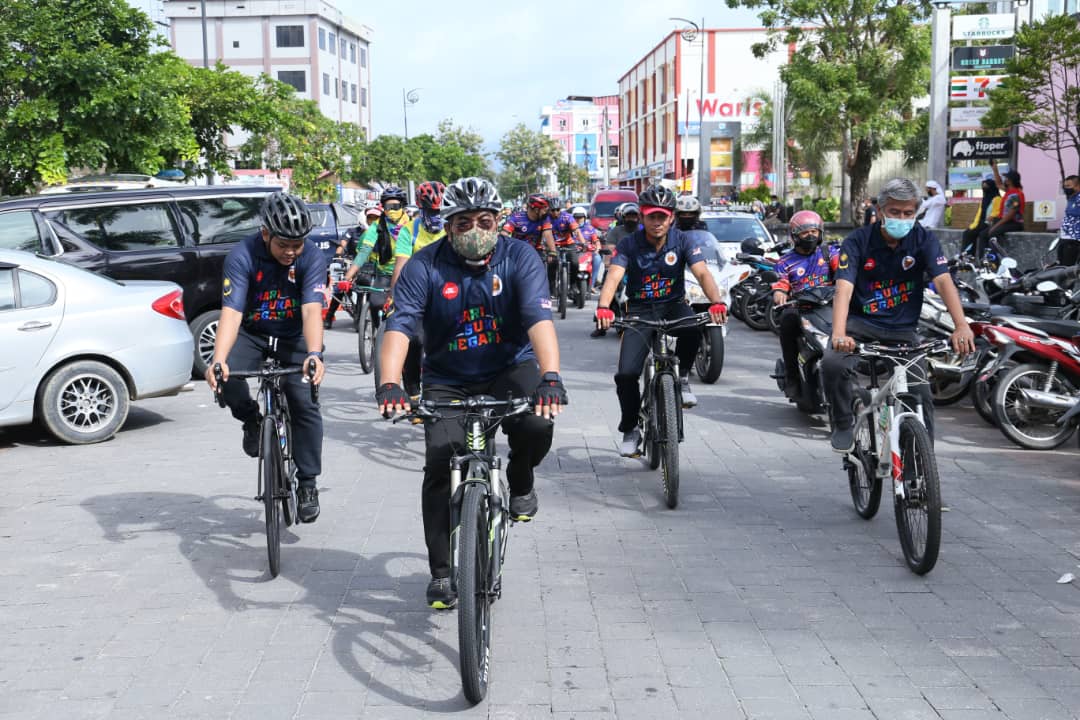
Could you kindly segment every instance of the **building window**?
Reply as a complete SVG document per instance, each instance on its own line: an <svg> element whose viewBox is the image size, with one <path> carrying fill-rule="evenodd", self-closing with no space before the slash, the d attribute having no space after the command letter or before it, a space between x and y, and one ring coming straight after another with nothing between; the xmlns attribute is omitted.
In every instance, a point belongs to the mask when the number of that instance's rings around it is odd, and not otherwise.
<svg viewBox="0 0 1080 720"><path fill-rule="evenodd" d="M235 48L239 48L240 46L239 41L235 40L232 43L232 47Z"/></svg>
<svg viewBox="0 0 1080 720"><path fill-rule="evenodd" d="M329 33L328 49L330 53L336 53L336 34L332 32Z"/></svg>
<svg viewBox="0 0 1080 720"><path fill-rule="evenodd" d="M357 103L357 86L354 84L352 84L350 90L350 98L352 103L355 104Z"/></svg>
<svg viewBox="0 0 1080 720"><path fill-rule="evenodd" d="M582 123L582 127L587 129L589 126L589 119L587 118L583 118Z"/></svg>
<svg viewBox="0 0 1080 720"><path fill-rule="evenodd" d="M335 78L333 81L333 93L335 98L339 98L339 89L338 80Z"/></svg>
<svg viewBox="0 0 1080 720"><path fill-rule="evenodd" d="M342 36L340 44L340 55L343 60L347 57L347 43L346 39Z"/></svg>
<svg viewBox="0 0 1080 720"><path fill-rule="evenodd" d="M277 72L278 80L293 87L297 92L306 92L306 74L304 70L294 71L283 71Z"/></svg>
<svg viewBox="0 0 1080 720"><path fill-rule="evenodd" d="M360 94L361 106L367 107L368 103L367 98L367 87L360 87Z"/></svg>
<svg viewBox="0 0 1080 720"><path fill-rule="evenodd" d="M349 42L349 53L350 57L349 58L351 63L354 64L356 63L356 46L355 42Z"/></svg>
<svg viewBox="0 0 1080 720"><path fill-rule="evenodd" d="M365 47L361 46L360 49L360 63L361 67L366 68L367 66L367 51Z"/></svg>
<svg viewBox="0 0 1080 720"><path fill-rule="evenodd" d="M349 89L347 81L344 79L342 79L341 84L341 96L343 100L347 100L349 95Z"/></svg>
<svg viewBox="0 0 1080 720"><path fill-rule="evenodd" d="M324 73L322 77L323 83L323 95L330 95L330 78L328 74Z"/></svg>
<svg viewBox="0 0 1080 720"><path fill-rule="evenodd" d="M295 25L285 26L284 25L276 27L276 35L277 47L281 48L288 47L304 47L304 34L302 25Z"/></svg>
<svg viewBox="0 0 1080 720"><path fill-rule="evenodd" d="M560 119L559 122L559 126L561 130L565 130L566 126L566 120L564 119Z"/></svg>
<svg viewBox="0 0 1080 720"><path fill-rule="evenodd" d="M326 30L321 27L318 30L318 40L319 50L326 50Z"/></svg>

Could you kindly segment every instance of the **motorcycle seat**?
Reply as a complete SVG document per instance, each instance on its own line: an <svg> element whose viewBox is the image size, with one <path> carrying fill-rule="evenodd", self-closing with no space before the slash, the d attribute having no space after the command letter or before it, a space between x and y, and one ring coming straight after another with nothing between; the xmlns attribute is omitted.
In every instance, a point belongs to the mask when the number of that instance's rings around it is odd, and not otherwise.
<svg viewBox="0 0 1080 720"><path fill-rule="evenodd" d="M996 316L1011 315L1015 313L1014 308L1006 305L1002 305L978 302L970 302L962 301L961 305L966 313L979 316Z"/></svg>
<svg viewBox="0 0 1080 720"><path fill-rule="evenodd" d="M1076 335L1080 334L1080 322L1065 320L1053 320L1037 318L1026 318L1022 320L1018 319L1023 325L1040 331L1052 336L1063 338L1071 338Z"/></svg>

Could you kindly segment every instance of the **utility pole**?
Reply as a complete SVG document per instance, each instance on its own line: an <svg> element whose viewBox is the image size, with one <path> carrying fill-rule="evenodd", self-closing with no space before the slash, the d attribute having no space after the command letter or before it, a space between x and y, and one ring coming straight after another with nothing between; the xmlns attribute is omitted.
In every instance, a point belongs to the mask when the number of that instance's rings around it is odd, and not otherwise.
<svg viewBox="0 0 1080 720"><path fill-rule="evenodd" d="M208 57L208 40L207 25L206 0L201 0L201 21L202 35L203 57L203 68L209 68Z"/></svg>
<svg viewBox="0 0 1080 720"><path fill-rule="evenodd" d="M928 173L929 179L937 180L947 187L948 144L948 115L950 75L951 11L948 4L944 2L935 2L932 17L931 91L929 112Z"/></svg>

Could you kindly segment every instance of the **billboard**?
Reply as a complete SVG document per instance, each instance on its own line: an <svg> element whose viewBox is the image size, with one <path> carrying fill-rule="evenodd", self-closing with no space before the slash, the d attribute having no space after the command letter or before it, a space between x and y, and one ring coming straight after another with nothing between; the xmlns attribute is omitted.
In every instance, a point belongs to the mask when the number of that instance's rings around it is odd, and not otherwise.
<svg viewBox="0 0 1080 720"><path fill-rule="evenodd" d="M949 111L949 129L955 131L978 130L983 129L981 122L982 118L989 110L989 106L971 106L952 108Z"/></svg>
<svg viewBox="0 0 1080 720"><path fill-rule="evenodd" d="M950 80L950 100L964 101L987 100L990 92L1001 84L1009 76L1005 75L983 75L981 76L952 76Z"/></svg>
<svg viewBox="0 0 1080 720"><path fill-rule="evenodd" d="M1016 48L1012 45L989 45L985 46L960 46L952 48L952 71L979 71L1004 70L1008 60L1014 57Z"/></svg>
<svg viewBox="0 0 1080 720"><path fill-rule="evenodd" d="M1016 18L1011 12L1001 14L977 15L957 15L952 17L952 41L965 41L1012 38L1015 32Z"/></svg>
<svg viewBox="0 0 1080 720"><path fill-rule="evenodd" d="M988 137L954 138L950 140L950 158L955 161L960 160L990 160L1011 157L1012 143L1011 138L1006 137Z"/></svg>

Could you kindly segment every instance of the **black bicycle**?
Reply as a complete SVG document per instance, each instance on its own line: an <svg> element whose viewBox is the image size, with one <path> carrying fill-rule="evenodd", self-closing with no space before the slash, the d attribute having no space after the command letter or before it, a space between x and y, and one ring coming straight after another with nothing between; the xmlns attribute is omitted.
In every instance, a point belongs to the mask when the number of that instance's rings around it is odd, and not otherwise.
<svg viewBox="0 0 1080 720"><path fill-rule="evenodd" d="M650 354L645 364L643 389L639 423L642 430L642 445L650 470L661 466L665 500L668 507L674 509L678 503L679 481L679 462L678 445L684 438L681 388L678 378L678 362L673 349L674 339L669 333L675 330L705 325L711 321L709 313L700 313L675 320L654 320L634 316L612 322L614 328L636 332L653 331Z"/></svg>
<svg viewBox="0 0 1080 720"><path fill-rule="evenodd" d="M491 606L501 594L502 567L505 557L509 527L514 521L509 511L509 488L496 450L494 434L499 425L508 418L533 412L532 400L525 398L496 399L490 396L480 395L458 400L420 401L411 412L394 420L418 418L424 422L459 422L466 430L466 444L455 453L450 462L451 518L451 583L458 595L459 663L464 695L474 704L484 700L489 682L491 633L492 629Z"/></svg>
<svg viewBox="0 0 1080 720"><path fill-rule="evenodd" d="M283 376L303 373L302 366L283 367L277 360L268 357L257 371L230 371L230 379L259 378L258 398L261 419L257 493L254 499L264 504L269 571L273 578L280 572L280 532L283 519L286 527L298 522L297 507L297 484L293 462L290 418L287 400L282 385ZM213 369L216 382L215 398L220 407L225 408L223 371L220 364L215 364ZM308 379L313 403L318 401L318 386L313 382L315 367L313 363L309 368Z"/></svg>
<svg viewBox="0 0 1080 720"><path fill-rule="evenodd" d="M355 319L358 336L358 352L362 373L367 374L374 370L375 360L376 334L382 318L382 308L372 308L370 304L370 294L378 292L384 292L386 288L380 288L369 285L354 285L352 291L355 297L356 310Z"/></svg>

